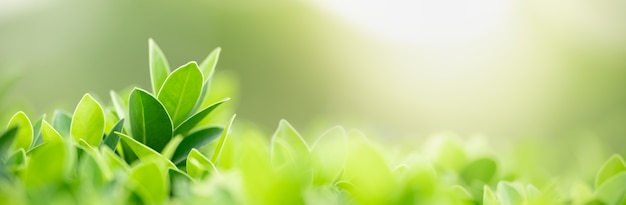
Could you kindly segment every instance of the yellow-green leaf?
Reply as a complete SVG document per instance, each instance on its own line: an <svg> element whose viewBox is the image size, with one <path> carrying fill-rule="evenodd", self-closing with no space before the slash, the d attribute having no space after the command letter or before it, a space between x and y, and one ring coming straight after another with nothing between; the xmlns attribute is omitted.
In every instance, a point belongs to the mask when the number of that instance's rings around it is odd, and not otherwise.
<svg viewBox="0 0 626 205"><path fill-rule="evenodd" d="M151 82L152 86L152 90L154 94L158 93L168 75L170 70L166 57L158 46L153 39L149 39L149 62Z"/></svg>
<svg viewBox="0 0 626 205"><path fill-rule="evenodd" d="M163 104L170 116L174 125L177 126L185 120L196 104L201 92L203 80L202 74L195 62L191 62L182 66L171 73L167 78L157 96L158 100Z"/></svg>
<svg viewBox="0 0 626 205"><path fill-rule="evenodd" d="M10 153L22 147L24 150L28 150L33 140L33 128L31 122L24 112L19 111L11 119L8 126L10 128L15 127L19 127L17 132L16 137L10 149Z"/></svg>
<svg viewBox="0 0 626 205"><path fill-rule="evenodd" d="M214 164L197 150L196 149L192 149L187 158L186 165L187 174L191 177L193 178L200 179L214 173L217 173L217 170Z"/></svg>
<svg viewBox="0 0 626 205"><path fill-rule="evenodd" d="M78 104L73 115L71 123L70 133L73 139L77 142L82 138L92 146L98 146L102 139L104 131L105 126L105 122L104 115L102 108L98 102L90 95L86 93L83 97Z"/></svg>

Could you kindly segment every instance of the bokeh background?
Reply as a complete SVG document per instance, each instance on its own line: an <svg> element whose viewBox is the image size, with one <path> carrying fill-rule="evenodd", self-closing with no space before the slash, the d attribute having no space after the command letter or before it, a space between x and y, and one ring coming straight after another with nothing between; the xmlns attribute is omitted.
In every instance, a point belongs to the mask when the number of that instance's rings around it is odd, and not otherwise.
<svg viewBox="0 0 626 205"><path fill-rule="evenodd" d="M253 122L269 132L275 128L279 119L287 119L298 128L314 130L327 125L343 125L365 129L385 137L422 137L442 131L452 131L461 136L484 135L496 143L503 141L535 144L520 152L540 158L565 159L574 151L582 156L600 159L609 153L625 153L626 133L626 0L479 0L351 1L317 0L301 1L277 0L136 1L4 0L0 2L0 64L2 84L12 84L2 98L2 111L10 114L21 108L31 115L38 115L58 107L71 111L84 92L89 92L108 100L108 90L120 90L131 85L149 87L147 38L154 38L166 55L173 68L192 60L201 61L215 46L223 47L218 74L237 83L237 111L239 118ZM563 163L545 163L556 167Z"/></svg>

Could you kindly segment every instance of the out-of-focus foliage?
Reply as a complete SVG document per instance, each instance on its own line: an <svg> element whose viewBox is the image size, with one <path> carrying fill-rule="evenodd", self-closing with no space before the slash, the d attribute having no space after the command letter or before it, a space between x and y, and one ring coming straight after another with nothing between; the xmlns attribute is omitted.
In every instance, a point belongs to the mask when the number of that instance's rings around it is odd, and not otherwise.
<svg viewBox="0 0 626 205"><path fill-rule="evenodd" d="M159 56L151 65L154 86L152 92L137 88L119 93L111 91L111 103L103 104L87 93L78 104L72 115L58 110L49 117L30 117L22 112L15 114L0 137L0 204L463 204L624 204L626 191L626 166L621 155L614 155L598 168L594 179L576 175L571 179L547 179L535 176L524 169L514 169L523 159L489 152L490 147L466 143L450 133L434 136L420 148L418 143L389 143L354 130L347 131L340 127L332 128L317 138L304 138L288 121L281 121L271 138L252 126L244 124L222 121L226 126L212 126L203 120L229 99L208 102L222 88L212 82L216 60L206 60L199 65L193 61L170 72L164 56ZM151 42L152 55L161 53L158 47ZM221 50L217 48L208 58L216 58Z"/></svg>

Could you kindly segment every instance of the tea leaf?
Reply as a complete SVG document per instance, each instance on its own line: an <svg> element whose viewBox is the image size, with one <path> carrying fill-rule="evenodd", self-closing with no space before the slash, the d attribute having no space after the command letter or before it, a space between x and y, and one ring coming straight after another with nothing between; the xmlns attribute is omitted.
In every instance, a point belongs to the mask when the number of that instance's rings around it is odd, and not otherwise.
<svg viewBox="0 0 626 205"><path fill-rule="evenodd" d="M151 161L147 161L149 162L139 164L130 171L130 178L132 182L132 185L137 192L143 200L149 204L161 204L167 199L169 187L168 181L166 178L166 174L162 168L155 162ZM121 138L124 139L132 139L130 138Z"/></svg>
<svg viewBox="0 0 626 205"><path fill-rule="evenodd" d="M200 149L209 143L216 139L222 134L224 129L219 127L209 127L211 128L206 128L193 133L188 136L184 138L175 151L172 159L173 163L178 164L184 160L192 149Z"/></svg>
<svg viewBox="0 0 626 205"><path fill-rule="evenodd" d="M344 129L340 127L335 127L322 134L314 144L311 151L312 161L315 173L315 179L316 183L320 184L332 182L334 180L339 176L345 165L347 156L347 137Z"/></svg>
<svg viewBox="0 0 626 205"><path fill-rule="evenodd" d="M300 161L301 158L306 156L309 154L310 150L307 144L297 131L285 120L281 120L277 129L272 137L271 152L273 162L276 165L280 165L286 163L286 161L291 161L295 162Z"/></svg>
<svg viewBox="0 0 626 205"><path fill-rule="evenodd" d="M204 75L205 82L210 80L213 75L215 71L215 68L219 59L219 58L221 51L221 47L217 47L202 61L199 67L200 69Z"/></svg>
<svg viewBox="0 0 626 205"><path fill-rule="evenodd" d="M130 96L129 105L129 115L132 137L136 140L159 152L162 150L172 137L172 124L169 115L161 103L153 96L145 91L135 87Z"/></svg>
<svg viewBox="0 0 626 205"><path fill-rule="evenodd" d="M205 108L204 109L188 118L184 121L177 127L176 128L174 132L175 135L181 134L182 135L187 135L189 131L190 131L208 115L216 108L224 102L231 100L229 99L231 98L226 98L213 104Z"/></svg>
<svg viewBox="0 0 626 205"><path fill-rule="evenodd" d="M486 185L484 185L483 194L483 202L482 200L483 205L498 205L500 204L492 190Z"/></svg>
<svg viewBox="0 0 626 205"><path fill-rule="evenodd" d="M496 171L496 162L489 158L481 158L470 163L462 170L460 174L463 179L469 184L474 183L472 182L478 181L484 184L490 182L494 176Z"/></svg>
<svg viewBox="0 0 626 205"><path fill-rule="evenodd" d="M169 65L166 58L161 50L158 46L153 39L149 39L149 61L150 73L152 88L153 93L155 94L159 92L168 75L170 71Z"/></svg>
<svg viewBox="0 0 626 205"><path fill-rule="evenodd" d="M183 138L181 135L177 135L177 136L173 138L170 141L161 152L161 154L164 158L169 159L171 159L173 156L175 152L175 151L179 146Z"/></svg>
<svg viewBox="0 0 626 205"><path fill-rule="evenodd" d="M42 137L44 142L62 142L63 140L63 138L61 136L48 122L44 121L43 120L42 127Z"/></svg>
<svg viewBox="0 0 626 205"><path fill-rule="evenodd" d="M23 177L24 182L27 187L38 187L46 185L50 185L62 182L66 175L67 169L69 168L66 156L67 154L64 143L60 141L56 141L54 142L46 143L39 146L28 153L29 157L27 161L27 165Z"/></svg>
<svg viewBox="0 0 626 205"><path fill-rule="evenodd" d="M104 114L101 106L95 100L91 95L87 94L86 93L80 101L77 106L71 121L70 133L73 139L77 142L81 139L83 139L91 145L94 146L98 146L102 139L105 127L105 123Z"/></svg>
<svg viewBox="0 0 626 205"><path fill-rule="evenodd" d="M107 146L113 151L115 151L119 142L119 136L114 132L122 132L123 127L125 119L122 119L118 121L111 130L109 134L105 137L103 143L102 142L101 146Z"/></svg>
<svg viewBox="0 0 626 205"><path fill-rule="evenodd" d="M12 152L22 147L24 150L28 150L33 140L33 128L31 123L29 119L26 114L20 111L15 114L11 119L8 126L10 128L15 127L19 127L17 132L16 137L9 151Z"/></svg>
<svg viewBox="0 0 626 205"><path fill-rule="evenodd" d="M5 158L17 135L18 131L18 127L11 127L11 128L4 132L0 137L0 161L5 159Z"/></svg>
<svg viewBox="0 0 626 205"><path fill-rule="evenodd" d="M71 115L65 112L59 110L55 110L53 115L52 124L53 128L58 131L60 135L64 138L69 138L70 134L70 130L72 117Z"/></svg>
<svg viewBox="0 0 626 205"><path fill-rule="evenodd" d="M146 161L155 160L155 159L162 162L169 167L173 168L177 167L169 160L156 151L150 148L130 137L122 133L116 132L116 134L120 136L121 140L128 145L128 147L132 150L125 150L125 152L131 151L142 161Z"/></svg>
<svg viewBox="0 0 626 205"><path fill-rule="evenodd" d="M30 149L31 149L43 143L42 135L41 130L42 132L42 123L44 120L46 116L45 113L42 117L33 124L33 135L34 139L32 143L31 144Z"/></svg>
<svg viewBox="0 0 626 205"><path fill-rule="evenodd" d="M621 172L605 180L600 186L596 188L596 197L606 204L624 204L626 201L626 172Z"/></svg>
<svg viewBox="0 0 626 205"><path fill-rule="evenodd" d="M623 159L620 155L614 154L616 155L611 156L601 167L597 173L595 180L595 186L596 188L601 186L604 182L613 176L622 172L626 172L626 165Z"/></svg>
<svg viewBox="0 0 626 205"><path fill-rule="evenodd" d="M219 162L222 150L223 147L227 139L229 134L230 134L230 130L233 122L236 116L237 115L233 115L229 122L222 132L222 133L219 140L211 160L216 166L219 166Z"/></svg>
<svg viewBox="0 0 626 205"><path fill-rule="evenodd" d="M194 107L201 91L203 79L202 74L195 62L191 62L182 66L171 73L167 78L157 96L160 102L162 102L170 116L175 126L177 126L184 121Z"/></svg>

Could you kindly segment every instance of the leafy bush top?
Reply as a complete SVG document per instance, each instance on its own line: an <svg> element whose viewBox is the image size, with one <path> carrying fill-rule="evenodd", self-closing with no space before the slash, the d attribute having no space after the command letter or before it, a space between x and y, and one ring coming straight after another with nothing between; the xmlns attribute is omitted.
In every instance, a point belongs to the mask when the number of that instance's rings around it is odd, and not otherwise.
<svg viewBox="0 0 626 205"><path fill-rule="evenodd" d="M214 49L200 64L192 61L171 71L163 53L154 42L149 40L151 91L135 87L128 92L110 92L111 103L102 104L89 94L83 96L72 114L56 110L50 117L44 116L34 121L21 111L15 114L0 138L0 204L490 204L626 204L626 165L620 155L614 155L599 170L593 183L582 182L568 188L556 182L547 182L539 188L518 177L506 175L493 155L471 154L456 137L446 136L432 137L427 150L412 149L399 151L367 137L359 131L346 131L340 127L331 128L314 141L307 141L286 121L281 121L271 140L250 126L241 125L231 134L234 114L224 127L207 124L217 112L228 113L219 107L230 99L214 100L211 84L221 48Z"/></svg>

